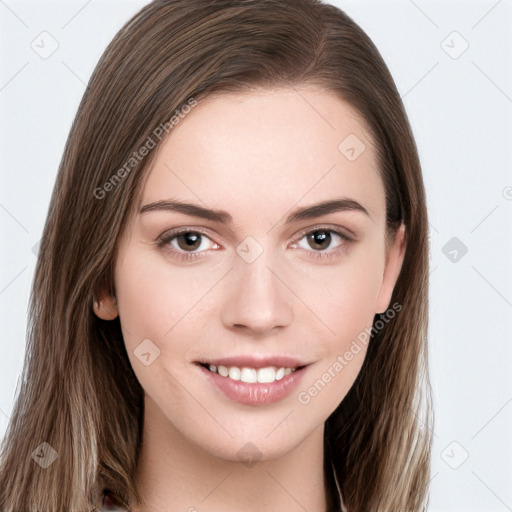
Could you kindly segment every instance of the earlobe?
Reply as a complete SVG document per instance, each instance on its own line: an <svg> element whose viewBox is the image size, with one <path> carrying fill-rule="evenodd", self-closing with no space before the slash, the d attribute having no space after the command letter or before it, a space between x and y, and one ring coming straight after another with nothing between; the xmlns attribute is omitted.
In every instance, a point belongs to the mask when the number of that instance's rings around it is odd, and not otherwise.
<svg viewBox="0 0 512 512"><path fill-rule="evenodd" d="M118 311L117 302L115 296L108 294L102 293L99 298L93 297L93 310L96 316L104 320L114 320L118 315Z"/></svg>
<svg viewBox="0 0 512 512"><path fill-rule="evenodd" d="M394 288L400 272L404 258L406 246L406 239L405 224L402 222L396 233L395 238L391 247L389 250L384 272L381 286L377 300L376 309L375 313L378 314L383 313L388 309Z"/></svg>

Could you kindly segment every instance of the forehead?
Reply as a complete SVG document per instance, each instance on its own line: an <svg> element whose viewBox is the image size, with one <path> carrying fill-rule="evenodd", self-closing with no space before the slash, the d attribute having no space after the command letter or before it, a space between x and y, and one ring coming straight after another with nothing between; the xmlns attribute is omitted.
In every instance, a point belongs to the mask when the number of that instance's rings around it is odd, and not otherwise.
<svg viewBox="0 0 512 512"><path fill-rule="evenodd" d="M163 142L147 176L142 195L142 204L172 197L203 202L210 207L241 209L250 214L263 208L275 219L275 207L283 213L294 206L343 196L363 202L372 217L378 217L385 209L384 189L377 166L375 149L368 130L358 114L351 106L333 93L314 86L295 88L264 89L241 93L226 93L205 98L186 115Z"/></svg>

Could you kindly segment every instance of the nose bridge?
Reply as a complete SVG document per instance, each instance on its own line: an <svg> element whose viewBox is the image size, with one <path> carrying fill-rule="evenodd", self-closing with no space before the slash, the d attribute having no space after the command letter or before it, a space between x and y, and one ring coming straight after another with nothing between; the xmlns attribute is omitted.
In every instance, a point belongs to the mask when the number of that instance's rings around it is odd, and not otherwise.
<svg viewBox="0 0 512 512"><path fill-rule="evenodd" d="M234 270L228 294L228 299L224 305L224 321L228 327L238 326L247 328L252 331L264 333L277 327L288 325L293 317L292 298L284 285L278 277L276 253L271 249L249 237L237 247L237 256L234 262Z"/></svg>

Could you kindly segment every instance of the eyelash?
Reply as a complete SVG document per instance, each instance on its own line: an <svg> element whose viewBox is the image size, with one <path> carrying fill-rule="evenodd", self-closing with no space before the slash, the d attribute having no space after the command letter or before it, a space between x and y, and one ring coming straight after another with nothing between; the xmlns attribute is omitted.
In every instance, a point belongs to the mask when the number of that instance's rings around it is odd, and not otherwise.
<svg viewBox="0 0 512 512"><path fill-rule="evenodd" d="M168 248L168 244L180 235L188 233L198 234L211 240L207 233L198 229L186 228L182 228L166 233L157 239L157 246L164 249L183 260L190 261L204 256L207 251L197 252L179 252ZM327 226L319 226L301 232L292 244L295 244L308 235L316 232L323 231L339 236L342 240L343 244L333 251L329 252L321 251L306 251L313 253L312 258L319 258L325 260L338 256L339 252L345 249L344 245L354 240L343 233Z"/></svg>

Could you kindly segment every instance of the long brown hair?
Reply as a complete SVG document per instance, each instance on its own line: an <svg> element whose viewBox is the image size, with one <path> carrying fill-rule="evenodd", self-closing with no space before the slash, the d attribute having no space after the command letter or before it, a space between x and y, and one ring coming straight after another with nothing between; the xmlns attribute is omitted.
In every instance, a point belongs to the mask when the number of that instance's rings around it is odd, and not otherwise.
<svg viewBox="0 0 512 512"><path fill-rule="evenodd" d="M4 512L35 512L90 511L105 482L129 503L142 503L134 479L142 432L143 392L126 355L119 319L103 322L92 313L92 299L102 286L115 291L113 273L118 240L141 195L144 176L164 137L158 135L185 104L218 93L246 91L252 88L313 84L334 92L358 111L369 129L377 148L379 169L385 186L388 230L392 235L402 220L406 226L407 245L404 262L390 302L399 304L402 310L372 335L363 367L348 395L325 423L325 465L334 467L348 511L425 511L428 495L432 419L427 364L428 284L428 220L420 163L408 119L390 72L369 37L341 10L316 0L158 0L147 5L121 28L102 56L88 84L67 141L46 219L30 300L26 353L22 380L0 455L0 509ZM34 451L51 448L58 456L46 469L35 462ZM131 160L150 139L157 146L136 162ZM331 493L328 510L337 508L337 498Z"/></svg>

